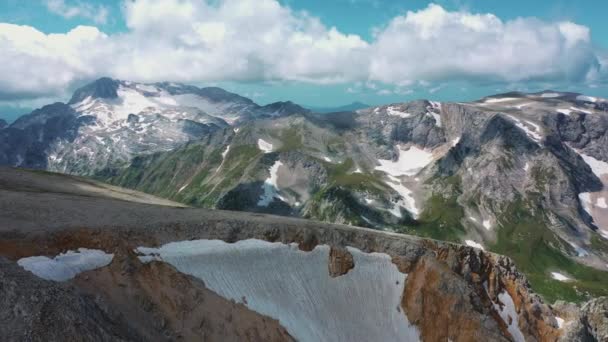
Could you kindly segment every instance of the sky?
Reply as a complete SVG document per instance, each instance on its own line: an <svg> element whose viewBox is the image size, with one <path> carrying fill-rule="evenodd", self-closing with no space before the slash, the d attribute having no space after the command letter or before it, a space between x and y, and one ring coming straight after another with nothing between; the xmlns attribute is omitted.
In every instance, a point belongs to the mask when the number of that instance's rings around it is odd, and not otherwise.
<svg viewBox="0 0 608 342"><path fill-rule="evenodd" d="M203 86L218 86L251 98L261 104L284 100L317 107L339 106L357 101L372 105L424 98L442 101L466 101L513 90L533 92L548 89L571 91L608 98L608 28L602 15L608 12L608 0L509 0L437 0L433 2L414 0L63 0L1 0L0 7L0 118L12 119L48 103L68 100L74 89L102 76L141 82L173 81Z"/></svg>

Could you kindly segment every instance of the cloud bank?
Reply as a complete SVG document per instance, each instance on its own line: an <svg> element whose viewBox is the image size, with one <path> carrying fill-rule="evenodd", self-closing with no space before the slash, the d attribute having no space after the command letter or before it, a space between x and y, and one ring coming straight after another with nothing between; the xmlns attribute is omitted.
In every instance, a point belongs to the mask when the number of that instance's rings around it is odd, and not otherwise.
<svg viewBox="0 0 608 342"><path fill-rule="evenodd" d="M418 82L443 82L453 80L487 83L504 83L534 81L594 83L602 81L606 72L605 59L593 48L589 28L570 22L546 22L533 18L520 18L506 22L492 14L480 14L463 11L450 12L433 3L424 9L395 17L384 27L378 28L371 42L326 26L317 18L305 12L294 11L274 0L128 0L123 3L123 13L128 32L116 34L105 34L95 27L81 26L63 34L46 34L32 27L0 23L0 75L0 99L30 98L57 93L77 82L103 76L147 82L164 81L195 82L238 81L297 81L319 83L378 82L402 86ZM63 1L48 1L55 3L58 11L69 9Z"/></svg>

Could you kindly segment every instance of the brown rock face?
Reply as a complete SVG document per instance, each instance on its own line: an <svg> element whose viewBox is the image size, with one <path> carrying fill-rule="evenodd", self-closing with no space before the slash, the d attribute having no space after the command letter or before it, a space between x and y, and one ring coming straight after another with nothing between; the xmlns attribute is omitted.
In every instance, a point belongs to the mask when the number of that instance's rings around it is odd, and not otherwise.
<svg viewBox="0 0 608 342"><path fill-rule="evenodd" d="M416 264L407 276L405 290L402 300L402 306L405 311L409 321L418 326L423 341L509 341L502 333L497 322L493 319L487 306L482 303L480 299L470 293L469 285L463 280L455 278L451 275L452 271L444 264L428 256L424 256Z"/></svg>
<svg viewBox="0 0 608 342"><path fill-rule="evenodd" d="M345 248L331 247L330 250L328 267L330 276L337 277L346 274L350 270L354 268L355 266L352 254Z"/></svg>
<svg viewBox="0 0 608 342"><path fill-rule="evenodd" d="M226 299L207 289L202 281L179 272L167 264L158 262L143 265L132 255L117 255L110 266L82 274L74 280L75 284L86 291L102 297L115 310L120 312L141 335L145 336L145 341L172 341L176 340L189 341L267 341L272 342L293 341L293 339L277 320L264 316L249 309L244 305Z"/></svg>

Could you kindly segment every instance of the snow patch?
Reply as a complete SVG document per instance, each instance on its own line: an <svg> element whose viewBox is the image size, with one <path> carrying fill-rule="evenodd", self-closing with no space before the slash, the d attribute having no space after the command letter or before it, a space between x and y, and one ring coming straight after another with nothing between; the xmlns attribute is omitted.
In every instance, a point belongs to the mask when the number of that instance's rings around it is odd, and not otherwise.
<svg viewBox="0 0 608 342"><path fill-rule="evenodd" d="M527 161L524 166L524 171L526 171L526 173L529 169L529 164Z"/></svg>
<svg viewBox="0 0 608 342"><path fill-rule="evenodd" d="M492 227L490 220L483 220L482 225L488 230L490 230Z"/></svg>
<svg viewBox="0 0 608 342"><path fill-rule="evenodd" d="M484 103L498 103L514 101L520 100L517 98L512 98L507 97L503 98L488 98L484 100Z"/></svg>
<svg viewBox="0 0 608 342"><path fill-rule="evenodd" d="M495 309L508 327L508 330L515 342L525 342L524 336L519 327L518 316L514 302L508 291L504 291L498 295L498 299L502 305L497 303L493 303Z"/></svg>
<svg viewBox="0 0 608 342"><path fill-rule="evenodd" d="M542 131L539 125L536 124L530 121L525 120L523 121L511 115L506 115L510 118L514 121L515 121L516 126L521 129L525 132L527 136L538 143L542 140L542 135L540 134ZM532 128L534 129L530 129L530 125Z"/></svg>
<svg viewBox="0 0 608 342"><path fill-rule="evenodd" d="M273 150L273 144L270 143L262 139L258 139L257 144L259 149L265 153L271 153Z"/></svg>
<svg viewBox="0 0 608 342"><path fill-rule="evenodd" d="M231 146L229 144L224 151L222 153L222 155L221 153L223 159L225 159L227 154L228 154Z"/></svg>
<svg viewBox="0 0 608 342"><path fill-rule="evenodd" d="M570 109L557 109L556 111L559 113L569 116L571 114L572 110Z"/></svg>
<svg viewBox="0 0 608 342"><path fill-rule="evenodd" d="M81 273L87 271L92 270L109 265L113 258L114 254L108 254L100 250L83 248L79 248L78 251L68 251L51 258L44 256L34 256L19 259L17 263L26 270L30 271L37 276L44 279L60 282L69 280Z"/></svg>
<svg viewBox="0 0 608 342"><path fill-rule="evenodd" d="M215 240L201 240L174 242L155 248L140 247L135 250L143 255L141 261L159 260L168 263L181 272L203 280L208 288L223 297L243 304L255 311L278 320L296 340L307 341L420 341L420 336L416 327L410 324L400 305L407 275L400 272L387 254L379 253L365 253L351 247L346 247L353 256L355 267L345 274L334 278L329 275L327 263L330 249L328 245L319 245L309 252L300 251L296 244L287 244L251 239L231 243Z"/></svg>
<svg viewBox="0 0 608 342"><path fill-rule="evenodd" d="M264 191L259 200L257 204L260 206L266 207L272 202L275 197L284 200L277 192L278 188L278 169L283 165L281 161L277 160L269 170L270 174L270 178L266 179L262 187Z"/></svg>
<svg viewBox="0 0 608 342"><path fill-rule="evenodd" d="M392 106L388 106L390 107L387 107L387 114L393 116L398 116L403 118L407 118L411 116L412 114L405 112L399 110Z"/></svg>
<svg viewBox="0 0 608 342"><path fill-rule="evenodd" d="M440 114L439 114L432 112L427 113L429 114L434 118L436 126L438 127L442 127L442 123Z"/></svg>
<svg viewBox="0 0 608 342"><path fill-rule="evenodd" d="M577 152L590 167L591 168L593 173L599 178L603 175L608 174L608 163L605 162L594 158L581 152L577 151Z"/></svg>
<svg viewBox="0 0 608 342"><path fill-rule="evenodd" d="M556 272L551 272L551 277L556 280L560 281L565 282L572 280L572 279L560 273Z"/></svg>
<svg viewBox="0 0 608 342"><path fill-rule="evenodd" d="M558 329L559 329L563 328L565 320L563 318L556 316L555 318L556 320Z"/></svg>
<svg viewBox="0 0 608 342"><path fill-rule="evenodd" d="M394 190L399 194L401 198L395 203L393 208L389 210L395 217L401 218L402 216L400 209L402 207L412 214L413 218L415 219L419 216L419 211L416 205L413 195L412 191L402 185L401 181L397 178L389 175L389 180L385 182Z"/></svg>
<svg viewBox="0 0 608 342"><path fill-rule="evenodd" d="M558 93L544 93L540 96L543 98L554 98L559 97L562 95Z"/></svg>
<svg viewBox="0 0 608 342"><path fill-rule="evenodd" d="M589 96L581 95L580 95L576 97L576 100L585 102L589 102L594 103L598 101L598 98Z"/></svg>
<svg viewBox="0 0 608 342"><path fill-rule="evenodd" d="M595 205L600 208L604 209L608 209L608 205L606 201L605 197L600 197L596 199L596 203Z"/></svg>
<svg viewBox="0 0 608 342"><path fill-rule="evenodd" d="M376 166L376 170L383 171L392 176L396 177L405 175L408 176L412 176L419 172L423 168L433 161L432 154L415 146L410 147L407 151L398 146L399 155L397 161L379 159L380 166Z"/></svg>
<svg viewBox="0 0 608 342"><path fill-rule="evenodd" d="M472 240L465 240L466 245L471 247L483 250L485 250L482 244L476 242Z"/></svg>
<svg viewBox="0 0 608 342"><path fill-rule="evenodd" d="M178 194L182 192L189 184L190 183L188 183L184 185L178 190Z"/></svg>

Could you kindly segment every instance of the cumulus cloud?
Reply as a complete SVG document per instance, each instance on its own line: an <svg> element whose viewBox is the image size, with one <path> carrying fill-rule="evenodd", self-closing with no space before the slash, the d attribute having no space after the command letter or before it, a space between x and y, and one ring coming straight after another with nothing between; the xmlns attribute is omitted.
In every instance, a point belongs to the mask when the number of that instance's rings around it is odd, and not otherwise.
<svg viewBox="0 0 608 342"><path fill-rule="evenodd" d="M0 24L0 74L0 97L22 97L48 95L68 87L76 82L102 76L148 82L161 81L200 82L231 81L294 81L324 83L357 83L371 89L370 84L383 83L399 88L415 84L435 84L452 80L507 83L533 81L599 82L605 72L591 42L589 28L569 22L545 22L532 18L504 21L491 14L477 14L461 11L449 12L437 5L393 18L385 27L377 29L374 38L369 42L356 35L345 33L323 24L320 19L302 11L295 11L272 0L126 0L122 9L128 32L108 35L93 27L78 27L64 34L46 34L28 26ZM86 11L75 11L62 0L48 0L53 9L68 16L83 15Z"/></svg>
<svg viewBox="0 0 608 342"><path fill-rule="evenodd" d="M591 43L589 29L571 22L547 23L534 18L520 18L505 22L491 14L474 14L467 12L449 12L438 5L430 5L426 9L394 18L387 27L378 33L373 44L370 73L371 78L388 83L397 82L405 79L435 81L459 79L506 82L559 80L564 81L583 81L600 67Z"/></svg>
<svg viewBox="0 0 608 342"><path fill-rule="evenodd" d="M81 17L92 20L98 24L105 24L107 21L109 13L108 8L102 5L96 6L86 3L79 2L71 5L67 4L64 0L45 0L45 4L49 11L56 14L69 19L76 17Z"/></svg>

